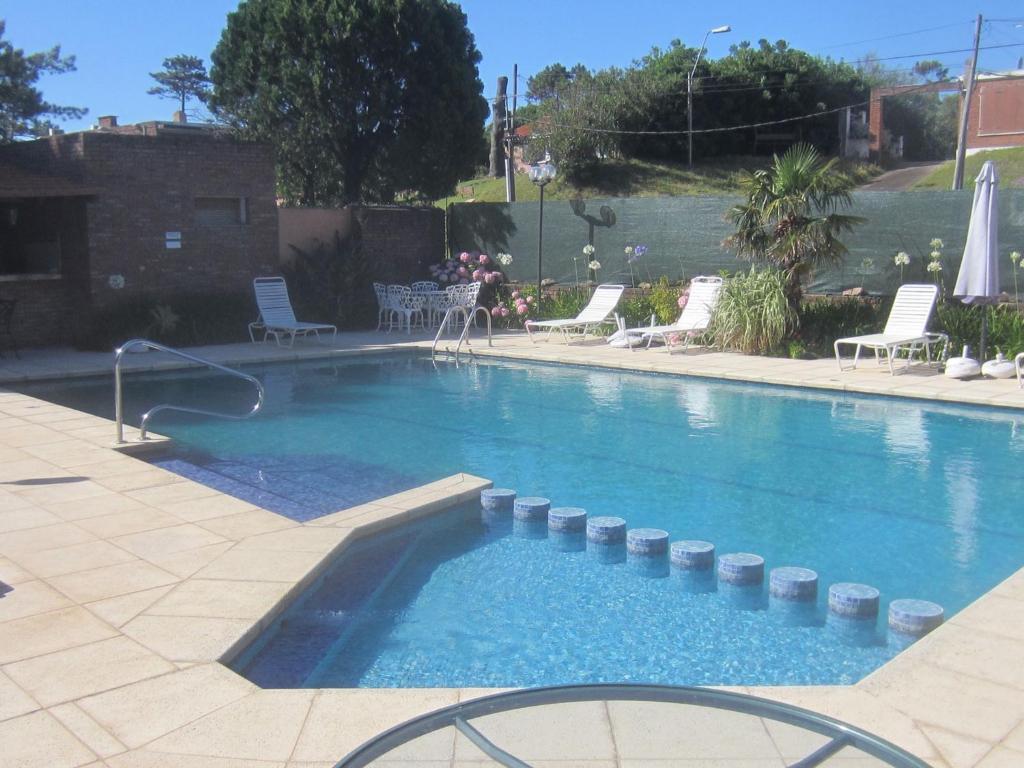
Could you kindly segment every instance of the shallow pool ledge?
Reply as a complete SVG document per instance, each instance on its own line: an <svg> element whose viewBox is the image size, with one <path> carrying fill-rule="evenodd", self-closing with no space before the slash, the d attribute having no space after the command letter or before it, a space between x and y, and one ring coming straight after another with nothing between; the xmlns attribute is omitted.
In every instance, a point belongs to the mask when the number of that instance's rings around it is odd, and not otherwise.
<svg viewBox="0 0 1024 768"><path fill-rule="evenodd" d="M370 534L414 520L470 501L479 497L480 491L492 487L492 481L466 473L458 473L424 485L308 521L306 525L350 528L358 537Z"/></svg>

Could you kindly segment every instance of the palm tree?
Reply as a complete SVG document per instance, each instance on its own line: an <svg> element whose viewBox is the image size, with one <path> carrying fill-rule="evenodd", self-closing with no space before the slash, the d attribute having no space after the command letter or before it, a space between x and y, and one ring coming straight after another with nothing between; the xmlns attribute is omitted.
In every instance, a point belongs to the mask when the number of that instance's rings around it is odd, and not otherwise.
<svg viewBox="0 0 1024 768"><path fill-rule="evenodd" d="M786 296L791 307L798 311L802 294L801 281L816 267L839 262L848 250L839 239L840 234L850 231L865 219L837 212L851 205L852 180L835 169L836 159L825 161L813 146L797 143L780 157L776 155L768 169L745 173L741 183L746 199L728 211L727 219L736 226L736 232L723 243L742 258L770 263L782 269L786 275Z"/></svg>

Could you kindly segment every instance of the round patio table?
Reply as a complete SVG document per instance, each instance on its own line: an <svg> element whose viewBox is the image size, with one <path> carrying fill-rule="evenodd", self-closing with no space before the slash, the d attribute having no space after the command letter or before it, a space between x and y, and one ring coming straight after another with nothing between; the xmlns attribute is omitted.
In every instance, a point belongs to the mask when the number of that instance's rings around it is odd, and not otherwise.
<svg viewBox="0 0 1024 768"><path fill-rule="evenodd" d="M617 765L691 760L721 768L767 764L804 768L822 765L882 764L904 768L929 768L927 763L895 745L861 729L826 716L776 701L718 689L653 685L597 684L527 689L482 697L431 712L389 729L360 746L335 765L339 768L358 768L376 760L468 762L491 761L514 768L525 768L535 761L610 762Z"/></svg>

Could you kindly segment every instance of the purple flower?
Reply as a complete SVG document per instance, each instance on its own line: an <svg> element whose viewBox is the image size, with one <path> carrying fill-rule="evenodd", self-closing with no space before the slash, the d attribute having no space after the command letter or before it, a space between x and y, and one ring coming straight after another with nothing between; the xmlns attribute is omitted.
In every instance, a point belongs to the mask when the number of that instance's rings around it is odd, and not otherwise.
<svg viewBox="0 0 1024 768"><path fill-rule="evenodd" d="M634 253L637 257L641 257L647 252L648 248L646 245L637 245L634 249Z"/></svg>
<svg viewBox="0 0 1024 768"><path fill-rule="evenodd" d="M463 266L457 269L457 273L459 277L463 278L467 278L470 274L468 269Z"/></svg>

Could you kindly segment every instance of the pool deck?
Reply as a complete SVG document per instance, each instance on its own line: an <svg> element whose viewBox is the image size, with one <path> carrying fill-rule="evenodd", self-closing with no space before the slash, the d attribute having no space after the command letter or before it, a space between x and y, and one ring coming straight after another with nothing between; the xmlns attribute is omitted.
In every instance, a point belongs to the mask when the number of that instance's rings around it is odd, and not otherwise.
<svg viewBox="0 0 1024 768"><path fill-rule="evenodd" d="M329 766L368 737L418 714L486 693L479 690L261 690L220 664L270 621L292 595L316 578L325 560L360 536L476 495L488 481L463 474L301 525L110 449L114 430L109 421L0 389L0 580L11 588L0 599L0 766L75 766L225 768L248 766ZM940 768L1024 766L1024 568L883 667L854 686L737 689L821 712L874 732ZM691 716L686 725L634 706L574 705L571 730L544 711L520 714L510 722L480 727L506 747L528 732L531 747L520 756L542 766L763 767L786 765L825 740L779 724L720 713ZM670 356L662 350L619 351L600 344L531 343L519 334L472 343L479 354L1018 408L1024 408L1024 394L1013 381L952 381L920 366L896 378L871 363L854 372L839 374L833 361L792 361L696 350ZM422 337L363 333L339 335L336 345L305 344L292 350L249 343L189 350L224 364L356 354L430 345ZM109 373L111 355L33 349L18 360L0 359L0 382ZM464 737L448 732L423 739L389 758L389 764L430 767L490 764ZM178 366L159 352L128 358L126 371ZM880 763L843 752L828 764L854 768Z"/></svg>

